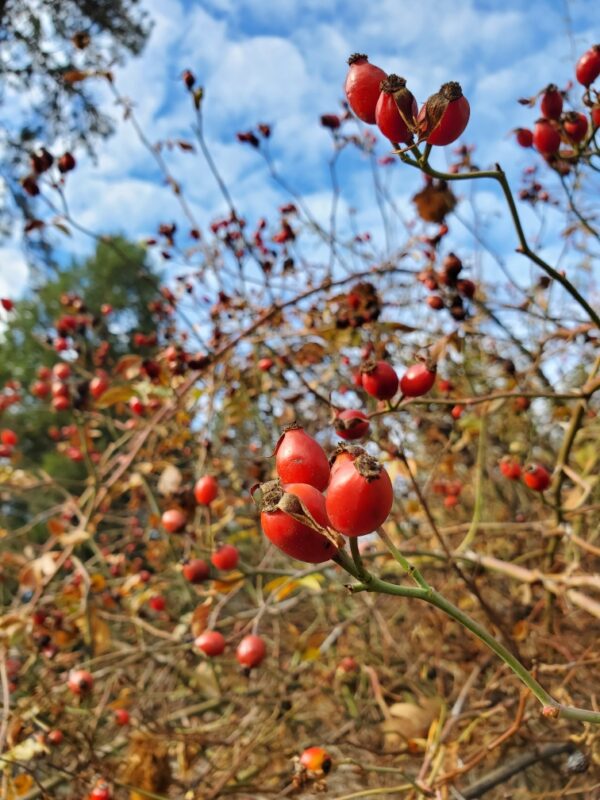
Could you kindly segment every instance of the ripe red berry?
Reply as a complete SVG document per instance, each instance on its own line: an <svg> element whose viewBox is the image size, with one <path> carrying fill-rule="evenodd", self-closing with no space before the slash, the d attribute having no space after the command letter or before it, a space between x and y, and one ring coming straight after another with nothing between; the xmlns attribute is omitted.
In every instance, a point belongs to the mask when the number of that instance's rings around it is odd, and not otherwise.
<svg viewBox="0 0 600 800"><path fill-rule="evenodd" d="M376 106L379 98L381 82L386 79L387 75L382 69L369 63L366 54L354 54L348 59L349 71L345 83L345 93L351 109L362 121L371 124L375 123Z"/></svg>
<svg viewBox="0 0 600 800"><path fill-rule="evenodd" d="M510 480L518 480L521 476L522 472L521 467L517 460L509 456L504 456L499 463L500 470L503 476Z"/></svg>
<svg viewBox="0 0 600 800"><path fill-rule="evenodd" d="M189 70L185 70L182 75L183 82L187 88L191 90L195 83L195 77L193 73Z"/></svg>
<svg viewBox="0 0 600 800"><path fill-rule="evenodd" d="M380 400L391 399L396 393L398 389L398 376L394 369L386 361L368 361L361 367L362 377L362 385L366 392Z"/></svg>
<svg viewBox="0 0 600 800"><path fill-rule="evenodd" d="M63 381L69 377L71 372L69 364L63 362L59 362L52 367L52 373L56 379Z"/></svg>
<svg viewBox="0 0 600 800"><path fill-rule="evenodd" d="M274 366L274 361L270 358L261 358L258 363L258 367L261 371L268 372Z"/></svg>
<svg viewBox="0 0 600 800"><path fill-rule="evenodd" d="M411 366L405 373L400 382L400 389L403 395L407 397L417 397L426 394L434 386L436 375L436 368L430 369L425 363L418 363Z"/></svg>
<svg viewBox="0 0 600 800"><path fill-rule="evenodd" d="M459 495L449 494L444 499L444 506L448 509L454 508L458 504L459 500Z"/></svg>
<svg viewBox="0 0 600 800"><path fill-rule="evenodd" d="M178 508L167 509L162 515L161 521L164 528L170 533L176 533L181 531L185 526L187 522L187 516L185 512Z"/></svg>
<svg viewBox="0 0 600 800"><path fill-rule="evenodd" d="M66 396L62 395L60 396L56 396L52 401L52 406L55 411L64 411L70 407L70 399Z"/></svg>
<svg viewBox="0 0 600 800"><path fill-rule="evenodd" d="M97 399L101 397L101 395L105 393L109 386L109 381L107 373L102 372L95 376L90 382L89 390L93 398Z"/></svg>
<svg viewBox="0 0 600 800"><path fill-rule="evenodd" d="M332 763L331 756L321 747L311 747L304 750L300 758L301 765L310 772L328 774L331 769Z"/></svg>
<svg viewBox="0 0 600 800"><path fill-rule="evenodd" d="M49 743L56 746L62 743L64 736L61 730L57 729L53 729L48 732L46 737Z"/></svg>
<svg viewBox="0 0 600 800"><path fill-rule="evenodd" d="M251 634L242 639L239 644L236 651L236 657L239 663L247 669L251 669L259 665L263 660L266 654L266 648L264 640L259 636Z"/></svg>
<svg viewBox="0 0 600 800"><path fill-rule="evenodd" d="M585 114L574 112L570 112L564 116L563 125L565 132L571 141L575 143L578 143L584 140L588 132L588 120Z"/></svg>
<svg viewBox="0 0 600 800"><path fill-rule="evenodd" d="M205 654L210 657L222 654L226 645L225 639L220 632L211 630L206 630L194 640L195 646Z"/></svg>
<svg viewBox="0 0 600 800"><path fill-rule="evenodd" d="M183 576L191 583L194 584L200 583L208 579L210 575L210 568L208 563L203 559L196 558L190 560L184 564L182 571Z"/></svg>
<svg viewBox="0 0 600 800"><path fill-rule="evenodd" d="M335 556L336 549L330 540L313 527L310 518L305 525L298 517L305 517L304 507L316 525L326 529L331 527L323 495L312 485L301 483L293 483L282 486L279 481L271 481L261 486L262 495L260 504L261 516L261 527L267 538L288 556L309 563L322 563Z"/></svg>
<svg viewBox="0 0 600 800"><path fill-rule="evenodd" d="M3 429L0 433L0 440L3 444L7 446L14 447L18 442L18 436L13 430L9 429Z"/></svg>
<svg viewBox="0 0 600 800"><path fill-rule="evenodd" d="M70 171L74 169L76 165L76 162L74 157L70 152L66 152L59 158L57 164L59 171L63 174Z"/></svg>
<svg viewBox="0 0 600 800"><path fill-rule="evenodd" d="M426 301L429 307L436 311L444 308L444 302L442 298L438 295L432 295L428 297Z"/></svg>
<svg viewBox="0 0 600 800"><path fill-rule="evenodd" d="M453 419L457 420L461 417L464 412L464 406L460 405L455 405L451 410L451 415Z"/></svg>
<svg viewBox="0 0 600 800"><path fill-rule="evenodd" d="M413 128L418 112L418 108L415 98L407 88L405 79L393 74L381 82L381 91L376 107L375 115L376 123L383 135L394 143L410 143L413 139Z"/></svg>
<svg viewBox="0 0 600 800"><path fill-rule="evenodd" d="M580 58L576 66L576 77L579 83L586 87L590 86L600 74L600 45L596 44L586 51Z"/></svg>
<svg viewBox="0 0 600 800"><path fill-rule="evenodd" d="M541 465L537 464L529 464L526 468L523 474L523 479L526 485L532 490L542 492L546 490L550 484L551 476L547 469Z"/></svg>
<svg viewBox="0 0 600 800"><path fill-rule="evenodd" d="M351 673L359 671L360 666L354 657L350 656L344 656L339 663L337 669L345 673Z"/></svg>
<svg viewBox="0 0 600 800"><path fill-rule="evenodd" d="M40 194L40 190L36 180L33 175L28 175L21 180L22 187L26 194L33 197Z"/></svg>
<svg viewBox="0 0 600 800"><path fill-rule="evenodd" d="M470 106L463 94L459 83L453 81L443 84L438 93L431 95L421 109L418 118L420 135L429 145L444 146L456 141L464 131L468 123L470 115Z"/></svg>
<svg viewBox="0 0 600 800"><path fill-rule="evenodd" d="M14 303L11 299L7 298L0 298L0 303L4 309L8 312L12 310L14 307Z"/></svg>
<svg viewBox="0 0 600 800"><path fill-rule="evenodd" d="M136 397L132 397L129 402L129 405L131 412L137 416L141 416L145 411L145 407L140 398Z"/></svg>
<svg viewBox="0 0 600 800"><path fill-rule="evenodd" d="M531 130L526 128L519 128L515 130L517 142L520 146L524 148L528 148L532 147L533 143L533 134Z"/></svg>
<svg viewBox="0 0 600 800"><path fill-rule="evenodd" d="M543 156L552 155L558 152L561 141L560 134L556 127L552 123L547 120L542 118L535 123L533 137L533 145Z"/></svg>
<svg viewBox="0 0 600 800"><path fill-rule="evenodd" d="M359 410L351 409L346 409L338 414L334 422L335 431L340 438L347 440L354 440L362 438L367 435L370 425L368 416Z"/></svg>
<svg viewBox="0 0 600 800"><path fill-rule="evenodd" d="M362 388L362 373L358 370L352 374L352 381L354 385L358 388Z"/></svg>
<svg viewBox="0 0 600 800"><path fill-rule="evenodd" d="M89 800L111 800L112 796L112 793L108 784L101 778L96 784L92 790L89 796Z"/></svg>
<svg viewBox="0 0 600 800"><path fill-rule="evenodd" d="M239 553L237 548L230 544L225 544L212 554L211 559L212 564L218 569L224 571L234 570L237 567L239 559Z"/></svg>
<svg viewBox="0 0 600 800"><path fill-rule="evenodd" d="M203 505L209 505L217 496L219 487L218 483L214 477L206 474L197 481L194 487L194 495L197 503Z"/></svg>
<svg viewBox="0 0 600 800"><path fill-rule="evenodd" d="M120 726L124 726L130 723L130 714L126 709L122 708L117 708L119 709L115 709L114 714L116 723Z"/></svg>
<svg viewBox="0 0 600 800"><path fill-rule="evenodd" d="M553 84L549 84L542 94L541 103L541 114L548 119L558 120L561 115L563 107L563 97L557 86Z"/></svg>
<svg viewBox="0 0 600 800"><path fill-rule="evenodd" d="M150 597L148 603L151 609L158 612L163 611L166 607L166 602L165 598L161 595L154 595Z"/></svg>
<svg viewBox="0 0 600 800"><path fill-rule="evenodd" d="M31 393L32 395L41 399L45 398L50 392L50 386L47 382L38 380L33 383L31 387Z"/></svg>
<svg viewBox="0 0 600 800"><path fill-rule="evenodd" d="M94 682L92 674L86 670L79 669L75 669L70 671L67 684L69 689L76 695L84 695L91 691Z"/></svg>
<svg viewBox="0 0 600 800"><path fill-rule="evenodd" d="M327 457L321 446L300 427L296 425L287 427L278 442L275 449L277 473L283 484L294 483L310 484L320 491L326 490L329 479L329 465Z"/></svg>
<svg viewBox="0 0 600 800"><path fill-rule="evenodd" d="M347 536L360 536L374 531L385 522L392 508L394 496L391 481L385 469L376 459L366 454L361 454L352 461L348 459L341 461L333 474L328 490L326 502L326 511L333 528Z"/></svg>

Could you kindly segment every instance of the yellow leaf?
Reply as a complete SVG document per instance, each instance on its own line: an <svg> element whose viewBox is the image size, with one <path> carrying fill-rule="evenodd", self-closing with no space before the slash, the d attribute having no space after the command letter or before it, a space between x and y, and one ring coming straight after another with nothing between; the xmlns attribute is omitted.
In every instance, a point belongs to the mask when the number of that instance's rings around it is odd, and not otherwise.
<svg viewBox="0 0 600 800"><path fill-rule="evenodd" d="M99 592L103 590L106 586L106 579L102 574L98 573L93 573L90 577L90 582L92 591Z"/></svg>
<svg viewBox="0 0 600 800"><path fill-rule="evenodd" d="M131 386L116 386L106 390L96 402L96 408L107 408L119 402L126 402L134 396L135 393Z"/></svg>
<svg viewBox="0 0 600 800"><path fill-rule="evenodd" d="M225 579L215 580L213 583L213 588L218 592L224 594L229 593L240 587L244 580L244 574L236 570L229 573Z"/></svg>
<svg viewBox="0 0 600 800"><path fill-rule="evenodd" d="M297 581L302 586L310 590L311 592L318 593L321 591L321 585L324 579L324 577L320 574L306 575Z"/></svg>
<svg viewBox="0 0 600 800"><path fill-rule="evenodd" d="M303 652L302 657L302 661L313 661L318 659L320 655L320 647L309 647Z"/></svg>
<svg viewBox="0 0 600 800"><path fill-rule="evenodd" d="M300 585L299 581L283 576L274 579L266 584L264 588L265 592L272 592L275 600L280 601L284 599L294 592Z"/></svg>

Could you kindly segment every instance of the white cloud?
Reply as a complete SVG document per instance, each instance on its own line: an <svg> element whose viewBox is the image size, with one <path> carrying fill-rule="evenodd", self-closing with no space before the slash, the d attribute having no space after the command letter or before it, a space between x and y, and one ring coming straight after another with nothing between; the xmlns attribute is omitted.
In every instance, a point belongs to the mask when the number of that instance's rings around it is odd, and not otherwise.
<svg viewBox="0 0 600 800"><path fill-rule="evenodd" d="M14 299L18 298L24 289L27 283L29 275L29 269L24 254L18 246L14 245L0 246L0 296Z"/></svg>

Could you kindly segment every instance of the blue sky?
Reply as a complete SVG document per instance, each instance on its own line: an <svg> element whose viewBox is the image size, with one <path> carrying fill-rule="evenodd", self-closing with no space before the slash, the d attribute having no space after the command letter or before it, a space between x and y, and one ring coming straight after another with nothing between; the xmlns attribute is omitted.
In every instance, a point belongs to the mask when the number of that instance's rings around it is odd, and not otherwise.
<svg viewBox="0 0 600 800"><path fill-rule="evenodd" d="M206 88L205 125L210 147L239 207L252 221L265 214L275 222L277 206L286 199L268 177L264 164L252 149L235 142L235 132L265 121L273 124L272 151L281 172L305 197L314 214L325 220L329 212L328 159L331 153L330 135L318 123L319 114L338 111L349 53L366 52L373 63L404 76L420 102L447 80L459 80L471 104L471 120L464 141L476 145L476 161L482 168L498 161L507 169L517 190L521 167L535 160L532 154L519 149L508 134L512 127L533 124L537 113L516 104L517 97L532 95L551 81L563 86L572 78L575 58L600 38L600 21L595 0L503 0L421 0L419 5L402 0L324 2L320 0L141 0L156 23L143 55L115 71L117 88L132 100L149 139L191 138L189 101L179 76L188 67ZM96 162L81 154L66 191L72 212L83 224L99 232L122 232L136 239L152 234L160 221L182 220L176 201L163 186L154 165L127 122L119 121L116 135L100 145ZM355 152L345 153L340 160L342 191L340 225L348 220L349 208L355 208L358 228L372 230L377 244L380 230L367 160ZM175 151L167 157L203 227L220 214L225 205L202 160ZM512 252L514 242L499 195L491 185L478 185L476 202L489 242L504 253L514 271L528 269ZM410 197L421 184L418 174L399 163L387 171L386 179L399 208L410 216ZM0 292L15 294L26 285L27 272L17 239L3 248L3 263L12 262L11 275L0 271ZM68 241L57 239L58 246L78 255L91 251L94 243L76 235ZM550 235L544 243L550 259L559 253L560 243ZM105 110L114 110L113 100L99 85L98 94ZM471 244L470 236L459 226L452 227L459 244ZM441 150L432 161L443 168L448 155ZM390 149L381 136L376 147L382 156ZM524 218L534 221L527 209Z"/></svg>

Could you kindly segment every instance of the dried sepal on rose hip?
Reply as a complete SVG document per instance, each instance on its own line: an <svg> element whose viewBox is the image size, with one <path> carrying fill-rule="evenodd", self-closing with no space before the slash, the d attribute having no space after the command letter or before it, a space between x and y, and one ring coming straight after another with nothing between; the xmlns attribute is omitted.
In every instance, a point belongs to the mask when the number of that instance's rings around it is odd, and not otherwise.
<svg viewBox="0 0 600 800"><path fill-rule="evenodd" d="M416 126L416 118L418 114L418 108L416 100L406 86L406 80L398 75L392 74L381 82L381 91L376 108L376 122L381 132L393 143L411 143Z"/></svg>
<svg viewBox="0 0 600 800"><path fill-rule="evenodd" d="M332 475L326 498L326 511L333 528L346 536L355 537L373 532L385 522L392 508L394 496L391 481L386 471L379 461L363 451L356 455L348 450L338 452L332 470Z"/></svg>
<svg viewBox="0 0 600 800"><path fill-rule="evenodd" d="M369 63L367 55L356 53L348 58L349 69L345 83L345 93L350 107L356 116L366 123L373 124L376 120L375 116L377 103L379 98L381 82L386 79L387 75L381 68Z"/></svg>
<svg viewBox="0 0 600 800"><path fill-rule="evenodd" d="M466 128L470 115L470 106L458 82L453 81L443 84L438 92L430 96L419 112L418 121L420 141L425 140L429 145L444 146L450 144L460 137Z"/></svg>
<svg viewBox="0 0 600 800"><path fill-rule="evenodd" d="M309 563L322 563L334 557L342 542L331 528L323 495L312 485L300 483L283 484L278 480L273 480L256 487L252 491L252 495L261 513L261 526L264 533L270 541L288 556Z"/></svg>

